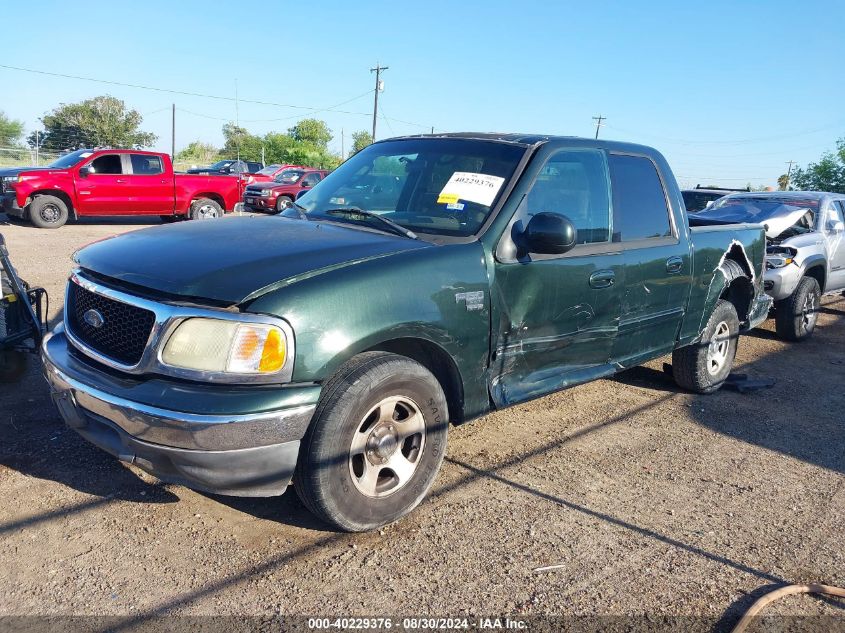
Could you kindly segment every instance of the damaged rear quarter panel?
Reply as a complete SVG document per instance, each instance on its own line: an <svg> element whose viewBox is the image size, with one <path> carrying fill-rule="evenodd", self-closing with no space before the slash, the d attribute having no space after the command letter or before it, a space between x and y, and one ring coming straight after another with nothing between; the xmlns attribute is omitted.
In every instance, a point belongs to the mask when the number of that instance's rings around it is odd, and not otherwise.
<svg viewBox="0 0 845 633"><path fill-rule="evenodd" d="M693 246L693 273L687 314L682 324L679 345L685 345L698 338L728 282L720 267L726 256L735 259L753 282L756 294L762 292L760 285L763 271L763 254L765 250L765 240L764 229L759 225L734 225L694 227L689 230Z"/></svg>

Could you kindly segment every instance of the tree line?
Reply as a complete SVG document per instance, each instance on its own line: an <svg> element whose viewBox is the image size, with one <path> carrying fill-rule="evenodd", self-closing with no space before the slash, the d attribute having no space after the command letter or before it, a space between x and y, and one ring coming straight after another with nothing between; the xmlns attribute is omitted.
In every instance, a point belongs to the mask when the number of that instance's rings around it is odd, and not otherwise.
<svg viewBox="0 0 845 633"><path fill-rule="evenodd" d="M107 94L75 103L61 104L39 119L44 129L33 132L26 137L24 146L24 123L8 117L0 110L0 147L22 149L38 147L41 151L58 153L85 147L105 147L143 149L154 145L158 139L155 134L142 130L143 117L137 110L127 107L123 101ZM301 120L285 132L269 132L262 136L253 134L244 128L229 122L223 126L224 146L219 148L201 141L194 141L176 155L175 160L203 164L239 156L243 160L261 161L263 156L265 163L293 163L325 168L335 168L344 158L329 150L328 145L334 136L325 121L311 118ZM371 135L364 130L352 134L352 152L358 151L372 142Z"/></svg>

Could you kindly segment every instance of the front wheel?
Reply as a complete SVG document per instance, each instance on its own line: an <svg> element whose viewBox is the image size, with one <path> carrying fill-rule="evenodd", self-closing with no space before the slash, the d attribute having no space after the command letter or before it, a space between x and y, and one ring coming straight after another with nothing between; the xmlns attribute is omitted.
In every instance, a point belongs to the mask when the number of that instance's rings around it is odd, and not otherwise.
<svg viewBox="0 0 845 633"><path fill-rule="evenodd" d="M802 278L793 294L775 304L775 319L776 331L779 337L792 341L803 341L810 337L816 325L821 296L821 292L818 281L811 276Z"/></svg>
<svg viewBox="0 0 845 633"><path fill-rule="evenodd" d="M278 196L276 203L275 208L277 212L281 212L288 208L292 206L293 201L290 197L286 196Z"/></svg>
<svg viewBox="0 0 845 633"><path fill-rule="evenodd" d="M29 206L29 218L33 225L40 228L58 228L62 226L67 222L69 215L68 207L64 201L59 197L47 195L40 195L35 197Z"/></svg>
<svg viewBox="0 0 845 633"><path fill-rule="evenodd" d="M719 300L705 327L700 342L673 350L672 367L674 379L679 386L694 392L705 394L718 390L731 372L738 344L739 320L734 305L724 300Z"/></svg>
<svg viewBox="0 0 845 633"><path fill-rule="evenodd" d="M367 531L392 522L412 511L422 500L432 485L444 457L448 433L448 409L444 393L437 379L423 366L403 356L380 352L360 354L348 362L326 383L309 430L302 442L293 483L300 499L319 518L345 531Z"/></svg>
<svg viewBox="0 0 845 633"><path fill-rule="evenodd" d="M192 220L213 219L222 218L224 213L220 204L213 200L208 198L200 198L194 202L191 206L189 215Z"/></svg>

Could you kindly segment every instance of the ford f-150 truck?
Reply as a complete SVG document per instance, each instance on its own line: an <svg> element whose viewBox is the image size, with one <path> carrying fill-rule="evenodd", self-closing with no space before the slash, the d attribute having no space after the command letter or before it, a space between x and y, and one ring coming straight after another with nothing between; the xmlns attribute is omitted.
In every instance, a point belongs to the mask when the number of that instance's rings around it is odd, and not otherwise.
<svg viewBox="0 0 845 633"><path fill-rule="evenodd" d="M313 187L330 172L324 170L301 168L297 169L289 169L276 176L273 182L254 183L247 186L244 191L244 208L253 211L274 211L279 212L292 205L297 196Z"/></svg>
<svg viewBox="0 0 845 633"><path fill-rule="evenodd" d="M42 345L44 369L58 407L67 424L98 447L167 481L227 495L269 496L282 494L291 481L307 507L334 526L350 531L374 529L409 512L426 496L444 457L449 426L671 353L675 380L686 389L706 393L717 390L731 370L739 334L764 319L772 301L763 293L764 229L758 224L689 228L679 187L662 155L649 147L608 141L529 135L450 134L386 139L361 150L279 215L242 217L226 222L186 223L137 231L90 245L77 253L66 293L64 321ZM378 212L362 206L375 175L394 183L392 204L380 193Z"/></svg>
<svg viewBox="0 0 845 633"><path fill-rule="evenodd" d="M56 228L65 224L70 217L129 215L154 215L168 221L181 218L204 219L220 217L240 201L241 185L239 179L226 176L207 176L174 174L169 155L165 154L133 150L104 149L100 150L79 150L63 156L47 167L0 170L2 210L9 215L24 219L41 228Z"/></svg>

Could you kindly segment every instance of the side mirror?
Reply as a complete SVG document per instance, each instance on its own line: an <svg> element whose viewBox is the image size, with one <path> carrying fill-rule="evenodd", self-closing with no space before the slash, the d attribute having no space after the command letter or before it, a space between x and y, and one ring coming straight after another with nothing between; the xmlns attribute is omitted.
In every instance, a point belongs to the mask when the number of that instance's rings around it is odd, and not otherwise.
<svg viewBox="0 0 845 633"><path fill-rule="evenodd" d="M93 173L94 173L94 171L90 165L88 165L80 168L79 172L79 176L82 178L86 178Z"/></svg>
<svg viewBox="0 0 845 633"><path fill-rule="evenodd" d="M304 181L303 180L300 184L301 187L304 188L309 188L312 186L311 183Z"/></svg>
<svg viewBox="0 0 845 633"><path fill-rule="evenodd" d="M827 231L836 233L845 231L845 224L841 221L836 220L832 220L828 222Z"/></svg>
<svg viewBox="0 0 845 633"><path fill-rule="evenodd" d="M567 217L554 213L542 212L533 216L529 222L523 234L524 244L528 252L539 254L562 254L567 252L575 246L576 240L576 229Z"/></svg>

